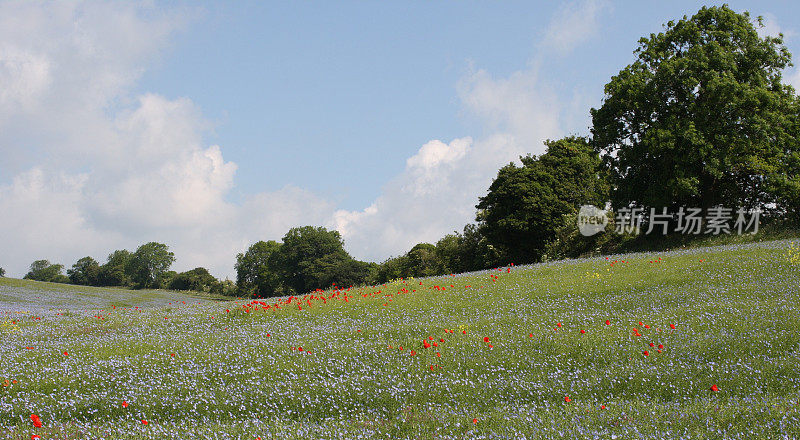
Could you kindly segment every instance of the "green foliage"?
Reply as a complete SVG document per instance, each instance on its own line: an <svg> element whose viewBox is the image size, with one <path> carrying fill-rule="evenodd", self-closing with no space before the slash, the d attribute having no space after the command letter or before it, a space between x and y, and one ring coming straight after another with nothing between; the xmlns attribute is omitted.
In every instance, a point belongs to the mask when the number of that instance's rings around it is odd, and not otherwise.
<svg viewBox="0 0 800 440"><path fill-rule="evenodd" d="M174 290L188 290L211 293L218 294L222 293L223 289L222 283L209 273L208 270L202 267L199 267L194 269L174 275L170 280L168 284L168 288Z"/></svg>
<svg viewBox="0 0 800 440"><path fill-rule="evenodd" d="M280 243L271 240L266 242L260 241L250 246L246 253L238 253L235 267L237 274L237 289L242 296L253 296L268 297L280 295L284 293L277 265L277 251L282 247Z"/></svg>
<svg viewBox="0 0 800 440"><path fill-rule="evenodd" d="M27 279L39 281L65 283L69 283L69 278L65 277L62 273L64 266L60 264L53 264L46 260L35 260L30 266L29 272L23 278Z"/></svg>
<svg viewBox="0 0 800 440"><path fill-rule="evenodd" d="M594 143L603 152L615 187L611 200L615 207L633 205L655 207L696 206L706 209L715 205L756 207L777 201L787 209L797 209L800 192L798 173L798 103L791 87L782 84L781 71L790 64L790 55L779 36L760 38L747 13L739 14L725 6L702 9L689 19L668 22L664 32L640 39L635 61L618 73L605 87L605 98L600 109L592 109Z"/></svg>
<svg viewBox="0 0 800 440"><path fill-rule="evenodd" d="M71 268L66 271L72 284L81 285L97 285L100 272L100 264L89 255L78 260Z"/></svg>
<svg viewBox="0 0 800 440"><path fill-rule="evenodd" d="M318 284L324 279L318 266L330 266L336 261L343 261L350 258L344 249L340 234L336 231L329 231L322 227L305 226L290 229L283 238L283 242L276 257L278 271L287 287L296 293L302 293L330 286Z"/></svg>
<svg viewBox="0 0 800 440"><path fill-rule="evenodd" d="M130 287L132 284L132 280L127 270L132 254L126 250L117 250L108 255L107 263L100 267L98 278L98 285L103 286L113 286Z"/></svg>
<svg viewBox="0 0 800 440"><path fill-rule="evenodd" d="M4 277L6 272L5 271L4 269L0 267L0 277Z"/></svg>
<svg viewBox="0 0 800 440"><path fill-rule="evenodd" d="M423 277L435 275L441 273L441 266L436 254L436 246L428 243L421 243L414 246L405 256L403 261L404 265L403 269L404 277Z"/></svg>
<svg viewBox="0 0 800 440"><path fill-rule="evenodd" d="M479 198L477 219L480 223L480 231L499 252L501 263L526 263L538 261L543 254L547 243L554 238L556 229L564 215L576 212L581 204L604 204L608 191L608 184L602 171L600 158L584 137L569 137L555 141L546 141L547 152L539 157L531 156L521 157L522 167L512 163L500 169L486 196Z"/></svg>
<svg viewBox="0 0 800 440"><path fill-rule="evenodd" d="M131 256L126 267L126 271L130 276L135 286L139 288L158 287L156 282L163 273L166 272L175 260L174 254L170 252L167 245L155 242L149 242L139 247Z"/></svg>

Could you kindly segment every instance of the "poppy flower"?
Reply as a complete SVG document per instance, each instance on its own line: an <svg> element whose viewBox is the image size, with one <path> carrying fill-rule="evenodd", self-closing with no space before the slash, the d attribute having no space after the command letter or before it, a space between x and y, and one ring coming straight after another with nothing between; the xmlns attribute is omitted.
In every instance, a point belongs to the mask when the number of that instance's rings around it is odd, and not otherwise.
<svg viewBox="0 0 800 440"><path fill-rule="evenodd" d="M605 405L601 405L600 409L603 410L606 408Z"/></svg>
<svg viewBox="0 0 800 440"><path fill-rule="evenodd" d="M533 338L533 334L531 333L529 333L528 337L531 338Z"/></svg>
<svg viewBox="0 0 800 440"><path fill-rule="evenodd" d="M562 327L562 323L560 321L558 324L557 322L557 327L561 328Z"/></svg>
<svg viewBox="0 0 800 440"><path fill-rule="evenodd" d="M571 399L567 396L565 396L564 399L565 402L571 402Z"/></svg>
<svg viewBox="0 0 800 440"><path fill-rule="evenodd" d="M675 328L676 330L676 328L675 324L670 324L670 328L674 330Z"/></svg>
<svg viewBox="0 0 800 440"><path fill-rule="evenodd" d="M489 343L490 341L489 337L484 337L483 340L485 343Z"/></svg>
<svg viewBox="0 0 800 440"><path fill-rule="evenodd" d="M581 334L585 334L587 332L583 329L581 329L580 332Z"/></svg>
<svg viewBox="0 0 800 440"><path fill-rule="evenodd" d="M606 320L605 323L606 326L611 325L611 324L610 320Z"/></svg>
<svg viewBox="0 0 800 440"><path fill-rule="evenodd" d="M35 440L40 439L42 438L40 436L36 434L32 434L31 436L31 440Z"/></svg>
<svg viewBox="0 0 800 440"><path fill-rule="evenodd" d="M644 352L643 350L643 355L645 356L649 356L649 353L646 349Z"/></svg>
<svg viewBox="0 0 800 440"><path fill-rule="evenodd" d="M717 392L718 390L718 388L716 384L713 384L710 389L713 392Z"/></svg>
<svg viewBox="0 0 800 440"><path fill-rule="evenodd" d="M651 342L650 344L649 342L649 345L650 347L654 347L655 345L655 344Z"/></svg>
<svg viewBox="0 0 800 440"><path fill-rule="evenodd" d="M658 346L658 350L659 349L663 350L664 348L665 347L661 344L659 344Z"/></svg>
<svg viewBox="0 0 800 440"><path fill-rule="evenodd" d="M66 351L64 351L63 354L65 356L69 356L68 352Z"/></svg>
<svg viewBox="0 0 800 440"><path fill-rule="evenodd" d="M42 427L42 423L41 420L38 415L34 414L31 414L30 418L33 424L36 428L40 428Z"/></svg>
<svg viewBox="0 0 800 440"><path fill-rule="evenodd" d="M477 424L478 420L477 418L474 418L472 421L473 424Z"/></svg>
<svg viewBox="0 0 800 440"><path fill-rule="evenodd" d="M124 408L126 408L130 405L126 402L128 401L123 401L121 405Z"/></svg>
<svg viewBox="0 0 800 440"><path fill-rule="evenodd" d="M142 418L141 422L143 425L147 425L150 423L147 420L143 419Z"/></svg>

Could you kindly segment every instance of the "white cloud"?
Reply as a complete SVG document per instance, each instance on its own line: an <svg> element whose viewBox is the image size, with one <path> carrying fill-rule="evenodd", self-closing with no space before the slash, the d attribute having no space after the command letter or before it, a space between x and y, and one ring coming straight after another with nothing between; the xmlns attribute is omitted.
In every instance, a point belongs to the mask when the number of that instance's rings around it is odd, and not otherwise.
<svg viewBox="0 0 800 440"><path fill-rule="evenodd" d="M140 75L167 48L170 36L185 26L184 11L163 11L122 3L0 3L0 82L7 86L0 90L0 153L5 159L0 166L0 211L0 233L0 240L9 251L0 256L0 264L13 276L22 276L31 260L45 258L68 265L88 254L102 261L113 249L130 249L151 240L167 243L177 256L177 271L203 265L219 276L233 276L234 255L260 239L278 239L291 227L311 224L334 227L344 235L347 249L358 258L376 260L403 253L418 242L432 242L474 220L475 205L500 167L528 152L542 153L542 140L560 136L561 101L547 81L541 77L538 63L500 79L483 70L472 71L457 87L465 109L489 132L476 139L431 140L420 147L368 208L358 211L337 210L334 204L306 190L290 186L275 191L248 195L237 205L225 200L235 184L236 164L223 159L224 147L204 144L204 136L210 126L190 98L171 99L151 92L137 97L130 92ZM597 14L597 3L587 2L559 14L553 23L594 26L590 17ZM552 33L544 40L567 51L582 40Z"/></svg>
<svg viewBox="0 0 800 440"><path fill-rule="evenodd" d="M552 19L546 30L541 44L542 48L550 49L563 54L569 52L596 33L599 28L598 18L600 13L606 6L605 2L600 0L585 0L580 2L576 1L564 3Z"/></svg>

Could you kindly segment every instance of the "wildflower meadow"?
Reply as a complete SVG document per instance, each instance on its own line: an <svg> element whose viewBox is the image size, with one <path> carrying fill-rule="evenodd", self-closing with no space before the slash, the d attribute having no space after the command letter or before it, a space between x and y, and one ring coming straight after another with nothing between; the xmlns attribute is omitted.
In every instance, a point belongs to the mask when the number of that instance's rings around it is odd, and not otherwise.
<svg viewBox="0 0 800 440"><path fill-rule="evenodd" d="M613 439L700 438L796 438L800 436L800 271L793 242L772 242L565 261L421 279L407 279L376 286L335 288L294 297L232 300L162 291L127 291L0 279L0 437L12 439L153 439L176 438L243 439L354 439L590 438Z"/></svg>

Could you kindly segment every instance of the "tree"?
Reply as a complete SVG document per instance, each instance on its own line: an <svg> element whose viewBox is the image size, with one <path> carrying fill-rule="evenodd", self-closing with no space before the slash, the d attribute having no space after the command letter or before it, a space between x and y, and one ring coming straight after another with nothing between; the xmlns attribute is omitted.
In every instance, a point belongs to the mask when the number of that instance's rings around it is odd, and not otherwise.
<svg viewBox="0 0 800 440"><path fill-rule="evenodd" d="M315 271L315 267L322 258L336 253L342 258L350 258L343 246L343 242L340 235L337 231L329 231L322 227L305 226L290 229L283 238L283 242L277 254L277 267L283 279L284 283L296 293L302 293L327 286L320 286Z"/></svg>
<svg viewBox="0 0 800 440"><path fill-rule="evenodd" d="M132 254L126 250L117 250L108 255L107 263L100 267L98 278L98 285L105 286L132 286L132 278L128 272L129 264Z"/></svg>
<svg viewBox="0 0 800 440"><path fill-rule="evenodd" d="M60 264L53 264L46 260L35 260L30 266L29 272L23 278L38 281L51 282L68 283L70 279L65 276L62 273L64 266Z"/></svg>
<svg viewBox="0 0 800 440"><path fill-rule="evenodd" d="M98 262L91 257L87 256L80 259L72 266L72 268L67 270L67 273L72 284L83 285L96 285L98 282L98 278L100 270L100 266Z"/></svg>
<svg viewBox="0 0 800 440"><path fill-rule="evenodd" d="M236 283L239 294L246 296L253 296L268 297L280 295L284 292L276 260L276 253L281 247L280 243L271 240L266 242L260 241L250 246L246 252L238 254L235 266L237 277Z"/></svg>
<svg viewBox="0 0 800 440"><path fill-rule="evenodd" d="M748 14L739 14L725 6L703 8L693 17L667 23L664 32L640 39L635 61L619 72L605 87L605 97L600 108L591 110L593 141L611 170L613 187L613 206L672 207L681 206L707 208L720 204L730 207L762 207L780 197L778 190L780 183L798 186L797 170L788 170L783 166L797 154L797 100L791 87L782 83L781 71L790 64L790 55L780 36L760 38Z"/></svg>
<svg viewBox="0 0 800 440"><path fill-rule="evenodd" d="M204 267L200 267L181 273L172 276L167 288L174 290L188 290L211 293L221 293L223 288L223 284L207 271Z"/></svg>
<svg viewBox="0 0 800 440"><path fill-rule="evenodd" d="M0 277L4 277L6 272L5 271L4 269L0 267Z"/></svg>
<svg viewBox="0 0 800 440"><path fill-rule="evenodd" d="M547 152L539 157L529 155L521 158L522 167L512 163L500 169L497 177L492 183L486 196L480 198L477 206L478 212L476 218L480 223L480 233L499 251L501 263L527 263L539 260L548 241L554 238L556 228L560 223L564 215L574 212L583 204L604 205L608 191L608 184L601 167L601 159L584 137L568 137L555 141L546 140Z"/></svg>
<svg viewBox="0 0 800 440"><path fill-rule="evenodd" d="M419 243L406 253L404 261L404 266L402 272L404 277L425 277L439 274L440 266L436 253L436 247L428 243Z"/></svg>
<svg viewBox="0 0 800 440"><path fill-rule="evenodd" d="M138 288L157 287L156 282L160 275L167 271L174 262L175 258L173 253L169 251L169 247L165 244L154 242L150 242L140 246L131 256L126 272L130 274L132 280Z"/></svg>

